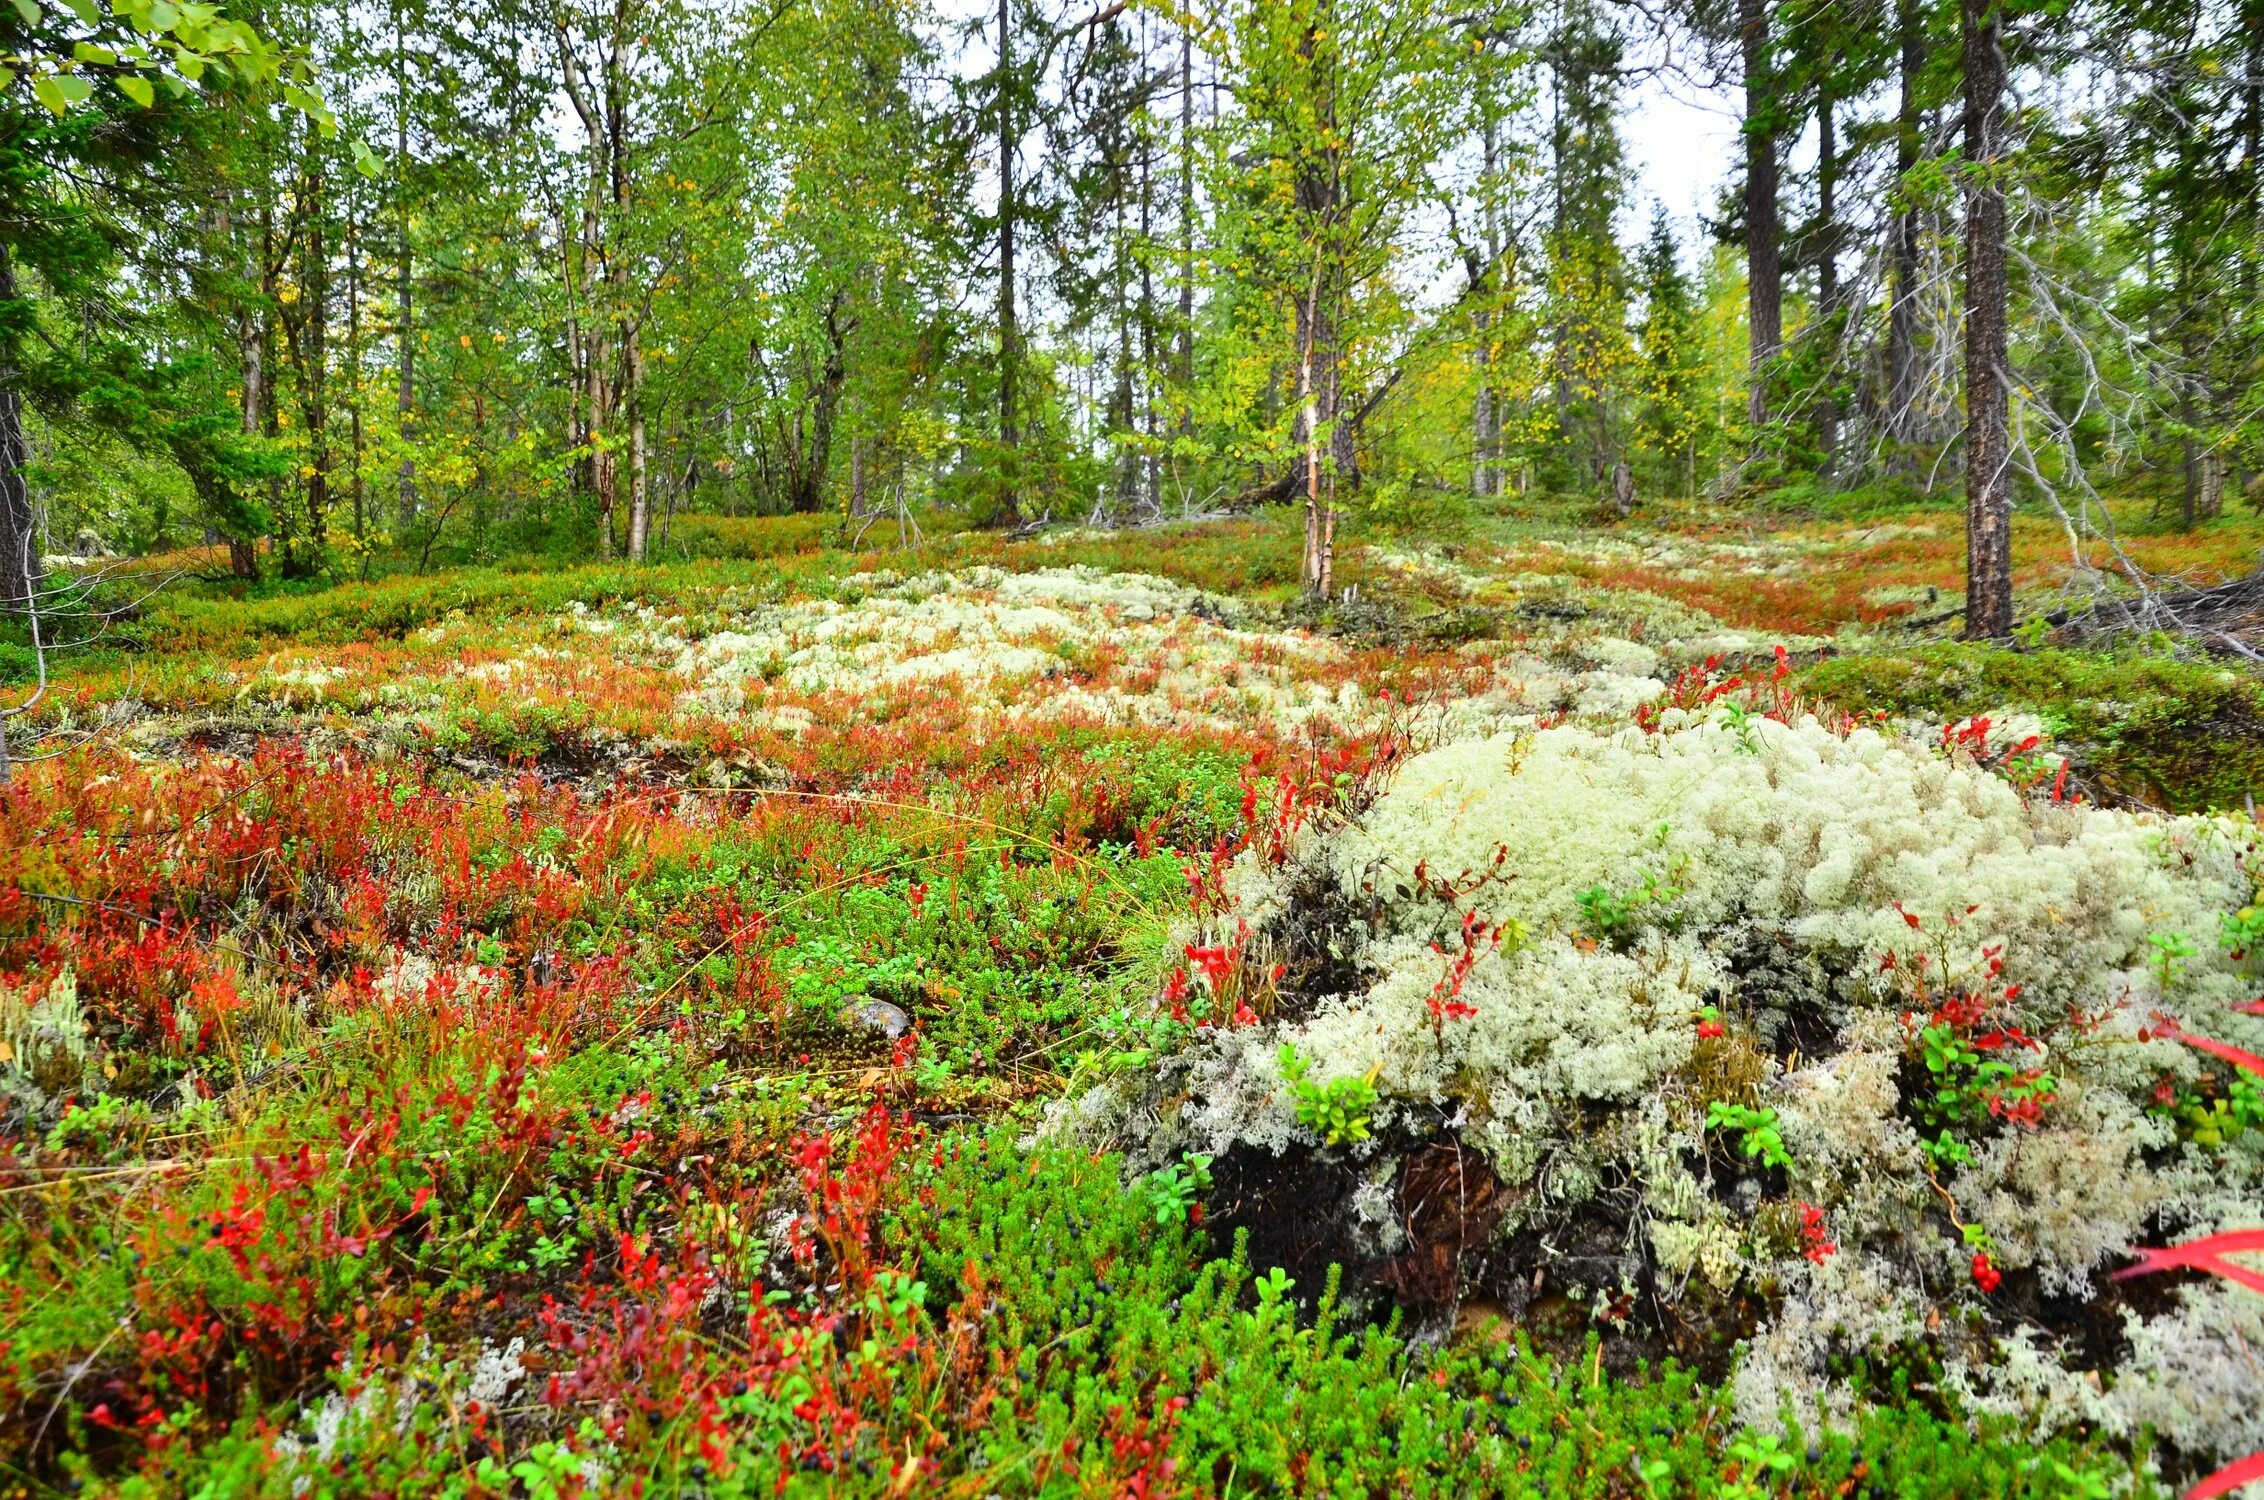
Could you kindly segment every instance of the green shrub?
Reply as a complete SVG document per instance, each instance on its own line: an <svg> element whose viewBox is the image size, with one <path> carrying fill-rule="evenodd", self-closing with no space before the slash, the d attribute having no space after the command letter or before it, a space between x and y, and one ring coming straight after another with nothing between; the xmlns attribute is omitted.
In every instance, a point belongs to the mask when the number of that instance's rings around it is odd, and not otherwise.
<svg viewBox="0 0 2264 1500"><path fill-rule="evenodd" d="M1307 1078L1308 1065L1299 1055L1293 1043L1283 1043L1279 1055L1279 1068L1290 1086L1299 1123L1319 1135L1328 1147L1356 1144L1369 1139L1372 1112L1378 1096L1371 1077L1349 1076L1336 1078L1323 1085Z"/></svg>
<svg viewBox="0 0 2264 1500"><path fill-rule="evenodd" d="M1094 745L1082 757L1119 804L1124 819L1136 825L1159 819L1169 841L1181 848L1203 848L1237 831L1246 758L1170 742L1121 739Z"/></svg>
<svg viewBox="0 0 2264 1500"><path fill-rule="evenodd" d="M1765 1167L1791 1169L1792 1160L1784 1145L1775 1111L1716 1100L1709 1105L1706 1123L1709 1128L1736 1136L1745 1156L1757 1160Z"/></svg>

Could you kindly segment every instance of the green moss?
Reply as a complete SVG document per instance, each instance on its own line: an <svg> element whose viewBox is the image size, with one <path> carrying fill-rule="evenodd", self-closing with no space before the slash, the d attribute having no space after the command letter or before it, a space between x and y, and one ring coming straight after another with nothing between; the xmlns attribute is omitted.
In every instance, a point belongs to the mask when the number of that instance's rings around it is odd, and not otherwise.
<svg viewBox="0 0 2264 1500"><path fill-rule="evenodd" d="M1915 715L1944 721L2010 708L2042 716L2058 749L2072 757L2077 775L2098 792L2180 811L2243 807L2251 792L2264 783L2264 683L2225 665L2157 656L2056 649L2028 651L1940 642L1901 651L1842 655L1805 668L1796 677L1797 688L1857 714Z"/></svg>

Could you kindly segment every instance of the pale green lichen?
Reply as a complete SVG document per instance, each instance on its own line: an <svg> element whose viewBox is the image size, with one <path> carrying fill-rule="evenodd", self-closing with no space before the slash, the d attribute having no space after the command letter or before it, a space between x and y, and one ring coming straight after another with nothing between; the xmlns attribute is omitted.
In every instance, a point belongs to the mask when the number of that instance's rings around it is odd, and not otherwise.
<svg viewBox="0 0 2264 1500"><path fill-rule="evenodd" d="M2166 1229L2258 1222L2256 1133L2217 1150L2183 1142L2147 1107L2161 1078L2196 1076L2196 1054L2144 1031L2168 1007L2197 1031L2264 1047L2264 1022L2234 1011L2250 982L2213 938L2221 915L2249 899L2251 829L2229 819L2153 817L2052 802L1928 738L1668 709L1657 733L1593 722L1470 737L1413 757L1357 823L1302 841L1288 870L1243 858L1219 932L1246 923L1258 952L1312 918L1296 894L1322 882L1362 919L1327 933L1362 977L1349 993L1299 996L1290 1021L1196 1036L1156 1074L1088 1097L1062 1114L1144 1152L1312 1149L1273 1060L1290 1041L1317 1081L1368 1076L1379 1091L1370 1161L1444 1129L1486 1152L1515 1200L1504 1233L1603 1205L1632 1216L1623 1280L1648 1252L1664 1296L1690 1283L1777 1289L1739 1375L1741 1411L1760 1419L1785 1400L1840 1402L1824 1372L1835 1357L1930 1341L1966 1390L2049 1421L2153 1422L2199 1452L2236 1450L2254 1422L2211 1410L2216 1355L2245 1338L2237 1299L2189 1297L2176 1314L2135 1327L2122 1369L2087 1372L2047 1340L2008 1344L1969 1275L1972 1252L1951 1219L1985 1230L2005 1273L2032 1272L2047 1296L2084 1297L2135 1242ZM1970 1122L1969 1161L1936 1167L1921 1148L1908 1089L1918 955L1931 991L1981 985L2001 959L1993 1015L2048 1041L2031 1059L2059 1084L2034 1128ZM1792 1165L1769 1181L1704 1129L1708 1104L1733 1079L1741 1101L1770 1111ZM1799 1202L1819 1206L1839 1250L1819 1265L1752 1227L1765 1196L1782 1223ZM1464 916L1513 936L1471 963L1456 999L1473 1013L1442 1018L1431 1009ZM1697 1019L1718 1012L1738 1028L1743 1063L1699 1051ZM1589 655L1627 670L1651 665L1624 643ZM1946 1303L1971 1336L1948 1337L1927 1314ZM2161 934L2185 935L2183 956L2164 963ZM1992 725L1987 759L2018 742ZM1451 905L1435 893L1439 879L1462 884Z"/></svg>

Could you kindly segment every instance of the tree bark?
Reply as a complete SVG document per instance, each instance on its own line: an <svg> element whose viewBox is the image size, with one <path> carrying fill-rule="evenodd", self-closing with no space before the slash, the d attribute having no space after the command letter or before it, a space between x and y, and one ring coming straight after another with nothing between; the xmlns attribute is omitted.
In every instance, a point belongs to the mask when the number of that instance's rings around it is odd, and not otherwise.
<svg viewBox="0 0 2264 1500"><path fill-rule="evenodd" d="M1473 398L1474 494L1482 499L1500 494L1498 427L1492 366L1495 318L1491 284L1501 251L1498 215L1495 202L1495 181L1498 170L1498 131L1488 99L1485 107L1482 130L1481 215L1486 255L1486 265L1472 283L1479 304L1474 317L1476 390Z"/></svg>
<svg viewBox="0 0 2264 1500"><path fill-rule="evenodd" d="M598 548L601 559L612 559L616 549L615 525L617 492L617 460L611 446L612 391L606 368L610 355L598 318L590 318L584 357L585 405L589 427L591 485L599 503Z"/></svg>
<svg viewBox="0 0 2264 1500"><path fill-rule="evenodd" d="M1323 427L1330 419L1328 390L1331 382L1323 370L1333 364L1332 340L1325 328L1327 313L1321 290L1322 269L1316 265L1313 286L1298 308L1297 420L1302 454L1302 483L1305 500L1304 548L1301 575L1307 593L1324 599L1331 589L1333 518L1324 484Z"/></svg>
<svg viewBox="0 0 2264 1500"><path fill-rule="evenodd" d="M618 204L626 192L624 168L611 149L618 141L621 126L618 78L618 30L624 18L616 6L616 49L608 57L603 99L593 96L563 18L553 17L554 34L565 92L584 130L586 142L586 174L580 230L584 329L581 358L582 407L586 430L588 479L598 504L598 556L609 560L616 550L617 470L611 428L619 395L608 369L614 353L606 334L614 319L620 317L621 274L609 264L602 223L603 208L609 196Z"/></svg>
<svg viewBox="0 0 2264 1500"><path fill-rule="evenodd" d="M562 322L567 360L568 432L570 444L581 452L571 470L571 482L576 502L596 492L589 458L591 421L586 407L588 342L585 331L587 317L582 290L585 280L576 278L577 235L570 230L563 207L553 219L557 240L563 297Z"/></svg>
<svg viewBox="0 0 2264 1500"><path fill-rule="evenodd" d="M999 0L997 14L998 77L999 223L999 439L1007 469L1002 490L1001 522L1011 525L1019 519L1016 469L1018 440L1016 398L1019 334L1016 317L1015 221L1016 217L1014 165L1017 142L1013 131L1010 0Z"/></svg>
<svg viewBox="0 0 2264 1500"><path fill-rule="evenodd" d="M0 342L0 410L0 606L14 613L28 613L36 606L44 581L43 561L37 535L37 521L28 486L28 451L20 386L19 354L12 337ZM19 296L13 266L4 245L0 245L0 302L12 303Z"/></svg>
<svg viewBox="0 0 2264 1500"><path fill-rule="evenodd" d="M369 565L367 501L363 467L365 438L362 413L361 268L359 237L361 224L355 200L350 197L347 230L347 392L350 454L350 481L360 573L366 579Z"/></svg>
<svg viewBox="0 0 2264 1500"><path fill-rule="evenodd" d="M1818 212L1817 242L1818 305L1823 336L1828 342L1821 367L1825 385L1817 404L1818 478L1827 481L1834 473L1839 439L1840 413L1834 388L1838 371L1839 318L1842 294L1837 259L1839 229L1835 204L1840 170L1834 103L1827 89L1820 92L1816 113L1818 132Z"/></svg>
<svg viewBox="0 0 2264 1500"><path fill-rule="evenodd" d="M2194 434L2194 424L2197 419L2194 386L2197 382L2191 372L2194 359L2190 337L2182 341L2185 347L2181 351L2188 374L2181 385L2178 406L2178 418L2185 431L2180 440L2182 482L2180 516L2180 529L2189 530L2196 524L2199 473L2198 468L2199 451Z"/></svg>
<svg viewBox="0 0 2264 1500"><path fill-rule="evenodd" d="M1302 581L1308 594L1325 599L1333 588L1334 499L1338 465L1328 460L1343 457L1351 434L1340 418L1341 368L1336 325L1337 252L1334 242L1341 176L1338 159L1337 126L1332 104L1335 92L1321 53L1321 27L1333 19L1325 2L1319 9L1319 22L1300 39L1300 53L1306 65L1306 84L1313 92L1318 140L1300 147L1294 190L1295 202L1312 249L1311 277L1297 312L1299 422L1304 456L1306 508ZM1323 430L1329 431L1329 454L1323 452Z"/></svg>
<svg viewBox="0 0 2264 1500"><path fill-rule="evenodd" d="M1968 552L1965 636L1971 640L2009 637L2013 624L2009 410L2008 296L2003 189L1993 176L2001 154L2006 73L1998 0L1962 0L1965 156L1971 173L1966 190L1965 285L1966 469Z"/></svg>
<svg viewBox="0 0 2264 1500"><path fill-rule="evenodd" d="M631 561L642 562L648 525L642 399L644 364L641 347L642 314L633 312L629 263L615 233L625 224L630 193L629 130L630 91L628 49L632 26L631 0L615 0L612 33L604 58L604 97L602 163L614 218L607 233L605 260L614 343L620 351L619 380L612 393L611 419L627 418L630 479L628 552ZM608 487L618 487L618 472L608 465ZM608 515L617 500L608 496Z"/></svg>
<svg viewBox="0 0 2264 1500"><path fill-rule="evenodd" d="M317 156L308 177L308 234L304 275L307 337L303 352L304 409L309 449L306 489L306 537L309 549L306 565L311 569L319 566L321 550L327 545L327 527L331 502L327 391L328 260L323 197L326 182Z"/></svg>
<svg viewBox="0 0 2264 1500"><path fill-rule="evenodd" d="M1745 223L1748 264L1749 382L1748 407L1755 453L1760 450L1769 409L1768 370L1782 342L1782 279L1779 216L1779 178L1774 119L1775 106L1767 0L1739 0L1738 14L1745 87L1744 135L1746 156Z"/></svg>
<svg viewBox="0 0 2264 1500"><path fill-rule="evenodd" d="M642 354L640 330L631 326L625 337L626 406L629 418L630 505L629 510L628 557L630 561L640 563L646 559L649 524L649 502L647 426L643 400L644 359Z"/></svg>
<svg viewBox="0 0 2264 1500"><path fill-rule="evenodd" d="M1179 188L1180 276L1178 291L1177 372L1180 387L1178 429L1183 436L1193 434L1192 399L1194 380L1195 197L1192 126L1194 90L1192 68L1192 23L1190 15L1181 13L1181 83Z"/></svg>
<svg viewBox="0 0 2264 1500"><path fill-rule="evenodd" d="M1917 355L1918 217L1914 206L1902 201L1892 207L1889 231L1890 304L1887 335L1885 432L1897 450L1907 449L1916 442ZM1897 113L1895 193L1918 164L1923 142L1923 121L1919 87L1926 54L1922 15L1917 0L1898 0L1897 18L1900 46L1900 94ZM1898 451L1891 461L1899 468L1909 465L1909 454Z"/></svg>
<svg viewBox="0 0 2264 1500"><path fill-rule="evenodd" d="M1111 280L1117 343L1114 384L1109 407L1109 420L1115 434L1117 451L1114 493L1115 518L1118 522L1130 515L1139 494L1139 452L1133 437L1135 406L1132 311L1130 291L1129 238L1126 232L1125 194L1121 171L1112 190L1114 222L1113 227L1115 267Z"/></svg>
<svg viewBox="0 0 2264 1500"><path fill-rule="evenodd" d="M241 394L240 432L247 438L257 439L264 430L263 405L265 398L264 334L261 313L247 297L237 299L236 322ZM255 542L250 536L229 536L231 574L248 582L258 582L259 572ZM246 286L262 283L264 279L257 264L245 265ZM247 262L256 256L247 239Z"/></svg>
<svg viewBox="0 0 2264 1500"><path fill-rule="evenodd" d="M1317 333L1312 327L1318 317L1307 314L1308 333L1301 341L1298 387L1300 418L1303 440L1305 500L1304 548L1301 574L1306 593L1324 599L1331 593L1333 565L1333 516L1323 481L1324 460L1321 445L1321 384L1315 371Z"/></svg>
<svg viewBox="0 0 2264 1500"><path fill-rule="evenodd" d="M796 513L815 513L825 509L825 485L830 469L831 446L837 425L839 405L846 383L846 342L858 320L843 323L840 316L844 295L837 291L830 301L824 321L827 337L824 362L811 392L810 428L808 444L793 444L794 456L788 477L789 506ZM852 444L852 461L854 466L856 449Z"/></svg>
<svg viewBox="0 0 2264 1500"><path fill-rule="evenodd" d="M1158 349L1152 257L1144 252L1139 259L1140 292L1139 301L1142 413L1148 441L1141 455L1143 505L1152 518L1161 517L1160 416L1158 405ZM1143 246L1153 246L1154 184L1154 147L1151 133L1141 133L1139 234ZM1140 27L1140 56L1150 55L1144 18Z"/></svg>
<svg viewBox="0 0 2264 1500"><path fill-rule="evenodd" d="M398 201L399 262L397 272L397 318L398 392L396 406L398 436L405 449L398 468L396 497L398 527L404 542L418 511L416 463L410 447L413 425L415 328L412 284L413 260L406 175L408 165L406 63L400 7L395 5L396 170Z"/></svg>
<svg viewBox="0 0 2264 1500"><path fill-rule="evenodd" d="M277 373L282 353L275 347L278 317L282 302L278 283L282 270L280 254L277 250L273 202L262 202L260 209L260 233L257 252L261 299L256 335L262 347L262 362L265 372L260 432L271 441L280 440L282 404ZM280 568L288 575L293 569L296 550L293 509L285 502L284 477L276 476L268 478L269 517L274 529L270 555L280 559Z"/></svg>

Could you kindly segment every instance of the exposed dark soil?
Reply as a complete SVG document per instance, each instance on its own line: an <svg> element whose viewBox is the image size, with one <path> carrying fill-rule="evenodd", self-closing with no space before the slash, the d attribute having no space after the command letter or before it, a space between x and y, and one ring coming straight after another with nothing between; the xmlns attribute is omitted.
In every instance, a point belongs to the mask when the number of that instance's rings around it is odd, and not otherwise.
<svg viewBox="0 0 2264 1500"><path fill-rule="evenodd" d="M1424 1325L1465 1326L1495 1321L1522 1331L1536 1346L1566 1358L1579 1354L1591 1332L1599 1335L1604 1367L1622 1376L1670 1357L1719 1379L1737 1340L1749 1334L1769 1308L1759 1297L1716 1298L1701 1286L1673 1289L1679 1301L1662 1296L1646 1247L1608 1193L1544 1226L1495 1233L1525 1191L1502 1186L1480 1153L1443 1136L1410 1145L1401 1156L1392 1197L1405 1243L1387 1255L1353 1209L1353 1196L1372 1171L1341 1153L1300 1148L1281 1155L1241 1148L1216 1161L1206 1221L1222 1254L1245 1229L1251 1266L1286 1270L1302 1294L1317 1294L1337 1266L1348 1304L1377 1313L1379 1302L1400 1307Z"/></svg>
<svg viewBox="0 0 2264 1500"><path fill-rule="evenodd" d="M1277 1017L1293 1021L1307 1019L1328 997L1355 992L1364 987L1367 977L1349 954L1355 945L1352 936L1368 921L1370 903L1348 895L1324 866L1300 871L1287 896L1287 916L1272 935L1272 959L1283 966L1276 986L1282 1002Z"/></svg>

